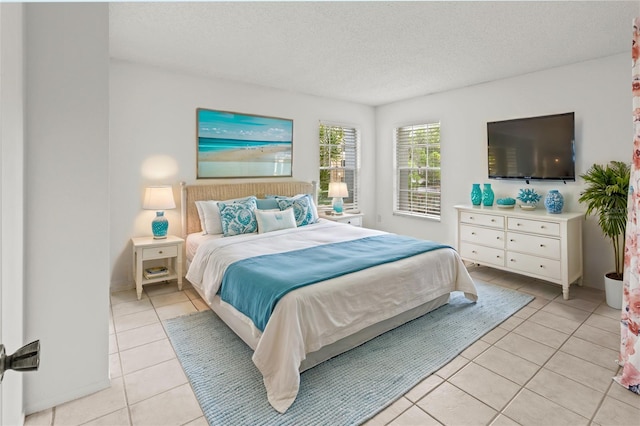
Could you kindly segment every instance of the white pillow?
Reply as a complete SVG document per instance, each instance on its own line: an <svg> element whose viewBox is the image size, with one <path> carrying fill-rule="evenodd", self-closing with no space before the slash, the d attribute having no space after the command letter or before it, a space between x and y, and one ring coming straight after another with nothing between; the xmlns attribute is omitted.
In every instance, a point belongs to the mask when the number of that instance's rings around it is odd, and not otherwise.
<svg viewBox="0 0 640 426"><path fill-rule="evenodd" d="M195 202L199 217L203 234L222 234L223 232L221 218L217 200L207 200L205 201L197 201ZM222 202L229 204L234 202L245 201L255 197L250 196L236 199L226 200Z"/></svg>
<svg viewBox="0 0 640 426"><path fill-rule="evenodd" d="M256 210L255 213L258 225L258 233L263 233L292 228L296 228L296 222L294 213L292 208L289 209L278 211Z"/></svg>

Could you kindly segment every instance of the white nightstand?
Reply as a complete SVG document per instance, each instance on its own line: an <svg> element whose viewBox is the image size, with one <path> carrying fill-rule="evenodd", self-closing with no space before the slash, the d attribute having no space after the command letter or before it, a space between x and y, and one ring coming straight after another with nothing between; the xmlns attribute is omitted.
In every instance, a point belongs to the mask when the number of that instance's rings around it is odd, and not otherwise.
<svg viewBox="0 0 640 426"><path fill-rule="evenodd" d="M337 222L346 223L358 227L362 227L363 213L344 213L341 215L333 215L323 212L319 213L319 217L329 220Z"/></svg>
<svg viewBox="0 0 640 426"><path fill-rule="evenodd" d="M141 298L142 290L142 286L146 284L172 280L176 279L180 290L182 289L182 254L184 239L173 236L168 236L164 239L155 239L152 237L136 237L132 238L133 250L133 270L138 300ZM164 260L164 265L168 270L168 274L157 277L146 278L144 273L145 263L151 264L151 260ZM153 266L158 266L158 262L153 262Z"/></svg>

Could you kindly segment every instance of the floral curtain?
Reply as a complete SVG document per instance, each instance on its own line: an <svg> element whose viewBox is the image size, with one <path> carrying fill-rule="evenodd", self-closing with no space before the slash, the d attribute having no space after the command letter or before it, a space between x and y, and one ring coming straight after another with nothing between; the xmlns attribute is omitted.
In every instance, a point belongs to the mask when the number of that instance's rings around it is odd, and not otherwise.
<svg viewBox="0 0 640 426"><path fill-rule="evenodd" d="M623 295L621 318L621 345L618 363L623 367L621 374L614 378L618 383L633 392L640 394L640 341L639 337L640 321L640 247L638 243L640 228L637 221L640 214L640 164L640 17L633 20L632 55L632 81L634 140L630 184L630 193L628 203L628 219L626 235Z"/></svg>

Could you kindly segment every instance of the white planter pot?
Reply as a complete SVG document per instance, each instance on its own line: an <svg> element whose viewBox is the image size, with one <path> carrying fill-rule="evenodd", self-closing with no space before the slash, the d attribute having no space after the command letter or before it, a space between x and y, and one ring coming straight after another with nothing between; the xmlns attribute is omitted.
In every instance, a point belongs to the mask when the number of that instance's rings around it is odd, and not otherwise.
<svg viewBox="0 0 640 426"><path fill-rule="evenodd" d="M623 281L619 280L611 279L605 275L604 278L606 301L607 305L615 309L622 309L623 287Z"/></svg>

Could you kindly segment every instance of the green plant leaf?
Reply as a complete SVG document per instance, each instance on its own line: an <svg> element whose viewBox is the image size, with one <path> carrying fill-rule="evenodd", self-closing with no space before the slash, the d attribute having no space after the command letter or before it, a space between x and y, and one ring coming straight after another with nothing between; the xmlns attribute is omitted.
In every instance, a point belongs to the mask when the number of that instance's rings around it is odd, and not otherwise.
<svg viewBox="0 0 640 426"><path fill-rule="evenodd" d="M627 220L627 205L629 189L630 167L626 162L612 161L605 166L594 164L588 169L586 173L580 176L585 181L586 186L578 201L587 205L585 216L593 215L597 217L598 223L604 235L610 239L613 247L616 273L622 275L624 256L624 242Z"/></svg>

